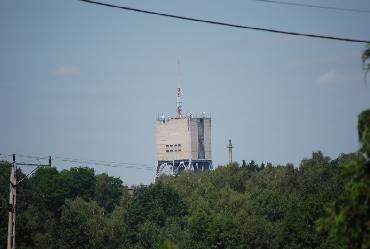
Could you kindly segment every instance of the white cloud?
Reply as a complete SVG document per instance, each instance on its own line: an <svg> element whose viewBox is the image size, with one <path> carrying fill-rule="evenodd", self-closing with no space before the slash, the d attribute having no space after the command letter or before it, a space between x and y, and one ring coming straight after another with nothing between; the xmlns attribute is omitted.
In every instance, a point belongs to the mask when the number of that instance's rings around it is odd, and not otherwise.
<svg viewBox="0 0 370 249"><path fill-rule="evenodd" d="M326 72L320 76L319 75L318 82L321 84L326 85L336 83L334 82L338 81L338 76L334 70L329 70L331 71Z"/></svg>
<svg viewBox="0 0 370 249"><path fill-rule="evenodd" d="M59 76L71 76L78 75L80 72L80 67L74 64L65 64L56 69L55 74Z"/></svg>
<svg viewBox="0 0 370 249"><path fill-rule="evenodd" d="M358 74L339 73L334 70L331 70L326 72L319 76L317 80L318 84L323 85L321 86L337 85L341 85L349 83L352 84L355 82L359 82L363 80L363 75L359 74Z"/></svg>

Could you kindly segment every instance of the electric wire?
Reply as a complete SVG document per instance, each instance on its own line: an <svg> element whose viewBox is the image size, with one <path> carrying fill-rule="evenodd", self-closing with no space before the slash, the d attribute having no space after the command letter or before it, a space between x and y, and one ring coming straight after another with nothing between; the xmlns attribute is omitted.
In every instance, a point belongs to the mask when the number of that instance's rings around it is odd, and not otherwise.
<svg viewBox="0 0 370 249"><path fill-rule="evenodd" d="M29 158L30 160L19 162L17 162L17 165L28 166L36 166L34 165L35 163L33 162L37 161L41 166L41 164L40 160L47 159L49 158L47 157L41 157L29 156L20 154L19 156L18 154L16 155L22 158ZM31 165L26 165L29 164Z"/></svg>
<svg viewBox="0 0 370 249"><path fill-rule="evenodd" d="M80 164L80 166L91 166L89 167L98 166L103 167L120 168L135 169L152 171L155 169L155 165L154 165L139 163L120 162L116 161L105 161L92 159L86 160L76 158L56 156L51 158L54 161L58 161L66 163L75 164ZM23 165L23 163L25 164L36 161L37 159L40 163L40 160L49 158L50 157L35 156L20 154L16 154L18 158L18 156L22 158L33 158L31 159L33 160L24 162L16 163L21 165L22 166L37 166L36 164L28 165ZM58 163L53 163L51 164L55 166ZM2 154L0 153L0 155L4 155Z"/></svg>
<svg viewBox="0 0 370 249"><path fill-rule="evenodd" d="M17 185L22 182L26 179L31 175L33 175L33 173L34 173L41 167L38 167L34 168L31 172L26 175L20 180L16 183Z"/></svg>
<svg viewBox="0 0 370 249"><path fill-rule="evenodd" d="M146 166L150 167L152 166L148 164L136 163L123 162L111 161L105 161L99 160L92 159L88 160L83 160L83 162L103 164L114 164L125 165L129 165ZM81 159L72 158L66 157L61 157L57 156L53 158L56 159L73 160L80 160L81 162Z"/></svg>
<svg viewBox="0 0 370 249"><path fill-rule="evenodd" d="M324 9L340 11L352 12L361 13L370 13L370 10L364 9L346 8L329 6L315 5L311 4L299 3L285 1L271 0L253 0L253 1L269 3L275 4L286 5L302 7L313 8Z"/></svg>
<svg viewBox="0 0 370 249"><path fill-rule="evenodd" d="M158 12L151 11L124 6L120 6L106 3L88 0L77 0L79 1L91 4L107 7L120 9L130 11L159 16L183 20L188 21L204 23L210 24L230 27L244 29L254 30L266 32L277 33L287 35L301 36L314 38L325 39L340 41L360 43L370 43L370 40L363 40L359 39L345 38L333 36L313 34L285 31L267 28L255 27L228 23L196 18L181 16L177 15Z"/></svg>
<svg viewBox="0 0 370 249"><path fill-rule="evenodd" d="M11 154L4 154L0 153L0 158L4 159L5 158L12 156Z"/></svg>
<svg viewBox="0 0 370 249"><path fill-rule="evenodd" d="M83 164L93 165L111 167L118 167L137 168L137 167L144 168L151 168L152 170L152 165L146 164L133 163L123 162L113 162L109 161L93 160L85 160L73 158L54 157L54 159L60 160L64 162L78 163Z"/></svg>
<svg viewBox="0 0 370 249"><path fill-rule="evenodd" d="M130 169L130 168L134 169L147 170L153 171L154 169L154 167L150 167L150 168L145 166L141 167L141 166L130 165L124 164L126 165L121 164L117 164L101 163L96 163L80 160L73 160L59 159L63 162L66 162L71 163L84 165L89 166L99 166L106 167L119 168L121 167Z"/></svg>

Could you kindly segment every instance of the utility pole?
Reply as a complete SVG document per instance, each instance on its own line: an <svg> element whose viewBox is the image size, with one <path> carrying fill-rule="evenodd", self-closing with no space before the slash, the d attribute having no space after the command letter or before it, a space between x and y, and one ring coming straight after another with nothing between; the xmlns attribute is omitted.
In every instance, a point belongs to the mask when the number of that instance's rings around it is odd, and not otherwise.
<svg viewBox="0 0 370 249"><path fill-rule="evenodd" d="M233 148L231 139L229 139L229 145L227 146L229 155L229 163L231 164L233 160L232 159L232 150Z"/></svg>
<svg viewBox="0 0 370 249"><path fill-rule="evenodd" d="M17 185L16 178L16 167L15 154L13 154L13 164L11 169L10 180L10 184L9 203L9 207L8 205L9 210L8 231L7 249L15 249L15 229L16 199L16 183Z"/></svg>
<svg viewBox="0 0 370 249"><path fill-rule="evenodd" d="M16 175L17 164L15 158L15 154L13 154L13 164L11 169L10 178L10 185L9 202L8 206L9 212L8 229L7 248L8 249L15 249L15 232L16 210L16 189L17 185L27 178L28 176L32 174L40 167L51 167L51 156L49 156L49 163L46 165L37 164L23 163L18 163L18 165L32 166L36 166L37 167L33 170L27 175L17 182Z"/></svg>

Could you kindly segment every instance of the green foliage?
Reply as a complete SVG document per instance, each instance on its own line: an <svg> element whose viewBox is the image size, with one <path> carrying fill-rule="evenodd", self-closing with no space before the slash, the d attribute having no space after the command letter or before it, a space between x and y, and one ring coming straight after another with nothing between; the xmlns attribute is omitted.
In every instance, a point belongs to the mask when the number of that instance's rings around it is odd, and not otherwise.
<svg viewBox="0 0 370 249"><path fill-rule="evenodd" d="M17 186L17 215L16 232L17 248L74 248L80 240L72 240L73 234L79 234L81 241L80 248L116 248L121 245L122 239L119 239L123 228L123 215L128 202L128 194L120 179L103 174L95 176L94 170L89 168L73 168L59 172L54 168L39 168L30 178L26 178L22 183ZM0 248L6 248L9 184L0 184ZM0 177L1 183L8 183L11 163L5 162L0 162ZM95 235L93 239L88 238L88 244L81 242L86 240L87 233ZM17 175L19 180L25 176L19 169Z"/></svg>
<svg viewBox="0 0 370 249"><path fill-rule="evenodd" d="M221 166L212 171L200 172L185 172L175 177L161 176L154 185L137 187L132 197L129 195L121 180L106 174L95 175L94 170L87 168L74 168L59 172L54 168L42 168L18 187L19 196L17 212L17 247L27 249L68 249L101 248L114 249L118 248L151 249L163 248L216 249L232 248L239 249L266 249L270 248L293 249L370 248L370 216L370 184L369 143L370 111L360 114L359 125L359 138L362 146L358 154L343 154L333 160L323 155L320 151L312 153L310 158L302 160L298 168L291 164L274 166L270 163L243 162L241 166L237 163ZM0 245L5 247L8 185L4 184L0 186L0 224ZM10 163L0 162L0 180L6 183L10 172Z"/></svg>
<svg viewBox="0 0 370 249"><path fill-rule="evenodd" d="M340 167L342 170L342 176L345 180L343 192L327 211L327 217L323 218L319 221L319 228L327 232L332 240L338 240L338 244L343 248L365 249L370 248L370 163L369 159L370 153L370 110L360 113L358 126L359 134L359 139L361 143L360 154L343 157L340 163Z"/></svg>
<svg viewBox="0 0 370 249"><path fill-rule="evenodd" d="M171 188L163 185L159 183L159 184L152 185L138 189L129 204L126 215L125 214L127 241L128 245L138 244L144 248L158 248L159 239L157 232L160 228L164 227L168 218L175 217L183 217L186 213L186 206L177 193Z"/></svg>
<svg viewBox="0 0 370 249"><path fill-rule="evenodd" d="M10 170L11 164L7 162L3 161L0 161L0 216L1 214L0 221L0 248L6 248L7 228L8 217L9 185L9 180Z"/></svg>
<svg viewBox="0 0 370 249"><path fill-rule="evenodd" d="M116 204L118 203L122 196L123 191L122 190L122 182L119 178L108 176L106 173L95 176L96 180L95 199L100 206L104 207L104 209L108 212L112 212Z"/></svg>
<svg viewBox="0 0 370 249"><path fill-rule="evenodd" d="M165 240L163 244L161 245L160 249L179 249L179 248L176 244L169 240Z"/></svg>
<svg viewBox="0 0 370 249"><path fill-rule="evenodd" d="M370 55L370 44L369 42L366 46L365 50L363 51L361 59L362 59L363 68L365 72L365 84L366 82L366 76L368 72L370 69L370 61L369 63Z"/></svg>
<svg viewBox="0 0 370 249"><path fill-rule="evenodd" d="M67 200L65 205L63 207L58 229L58 237L57 248L64 249L84 249L95 248L99 249L106 248L105 244L105 240L108 236L105 234L107 231L107 222L104 216L103 208L99 207L95 201L86 201L79 197L73 200Z"/></svg>
<svg viewBox="0 0 370 249"><path fill-rule="evenodd" d="M333 202L339 199L343 189L345 179L340 173L344 170L339 166L349 159L353 159L353 155L341 155L338 159L332 160L319 152L314 152L311 158L302 160L299 168L295 168L292 164L274 166L270 163L258 165L255 161L241 165L234 163L205 172L184 172L177 177L161 176L154 185L138 187L131 198L119 179L105 174L95 175L93 169L83 168L74 168L60 172L53 168L41 168L25 182L27 189L21 189L17 225L17 244L19 248L46 248L50 249L85 248L198 248L251 248L255 249L276 248L334 248L337 241L324 230L316 230L316 223ZM3 163L0 176L5 182L9 173L9 164ZM1 202L6 204L8 187L1 187ZM0 219L0 229L6 234L6 219ZM7 212L2 209L2 216L7 218ZM0 242L5 246L5 235ZM353 219L363 218L354 215Z"/></svg>
<svg viewBox="0 0 370 249"><path fill-rule="evenodd" d="M96 185L96 179L94 173L94 169L89 168L85 167L80 167L78 168L72 168L69 170L65 170L61 171L60 175L61 179L61 188L66 194L67 198L74 198L78 196L86 200L93 199L95 195Z"/></svg>
<svg viewBox="0 0 370 249"><path fill-rule="evenodd" d="M176 177L162 177L158 180L163 184L173 187L185 201L190 208L186 225L181 239L175 241L179 243L180 248L319 248L327 245L332 246L329 241L321 232L316 230L316 221L323 215L325 207L338 197L342 186L339 177L338 160L331 160L320 152L314 152L311 158L303 160L299 168L294 168L292 164L273 167L270 163L258 165L253 161L240 167L235 163L222 167L218 167L213 171L194 174L186 172ZM180 240L185 241L190 238L184 246Z"/></svg>
<svg viewBox="0 0 370 249"><path fill-rule="evenodd" d="M365 110L367 111L363 111L359 116L358 127L359 140L361 144L360 152L365 154L369 160L370 156L370 110Z"/></svg>

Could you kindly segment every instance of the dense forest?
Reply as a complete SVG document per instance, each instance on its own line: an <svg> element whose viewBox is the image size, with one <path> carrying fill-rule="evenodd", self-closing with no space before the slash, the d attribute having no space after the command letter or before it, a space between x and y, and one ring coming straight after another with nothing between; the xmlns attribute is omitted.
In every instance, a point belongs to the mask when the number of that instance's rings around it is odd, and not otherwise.
<svg viewBox="0 0 370 249"><path fill-rule="evenodd" d="M161 176L155 183L148 186L138 186L131 196L120 179L106 174L95 174L94 169L82 167L59 171L55 168L40 168L30 177L17 186L17 207L16 242L17 248L59 249L130 248L142 249L159 248L249 248L253 249L284 248L288 249L301 248L370 248L370 111L365 111L359 117L359 138L362 146L358 152L349 154L342 154L333 159L323 155L320 151L312 153L311 158L303 159L299 165L279 165L251 162L234 163L204 172L184 172L175 177ZM6 248L10 163L3 161L0 166L0 248ZM21 179L24 174L19 170L16 175Z"/></svg>

